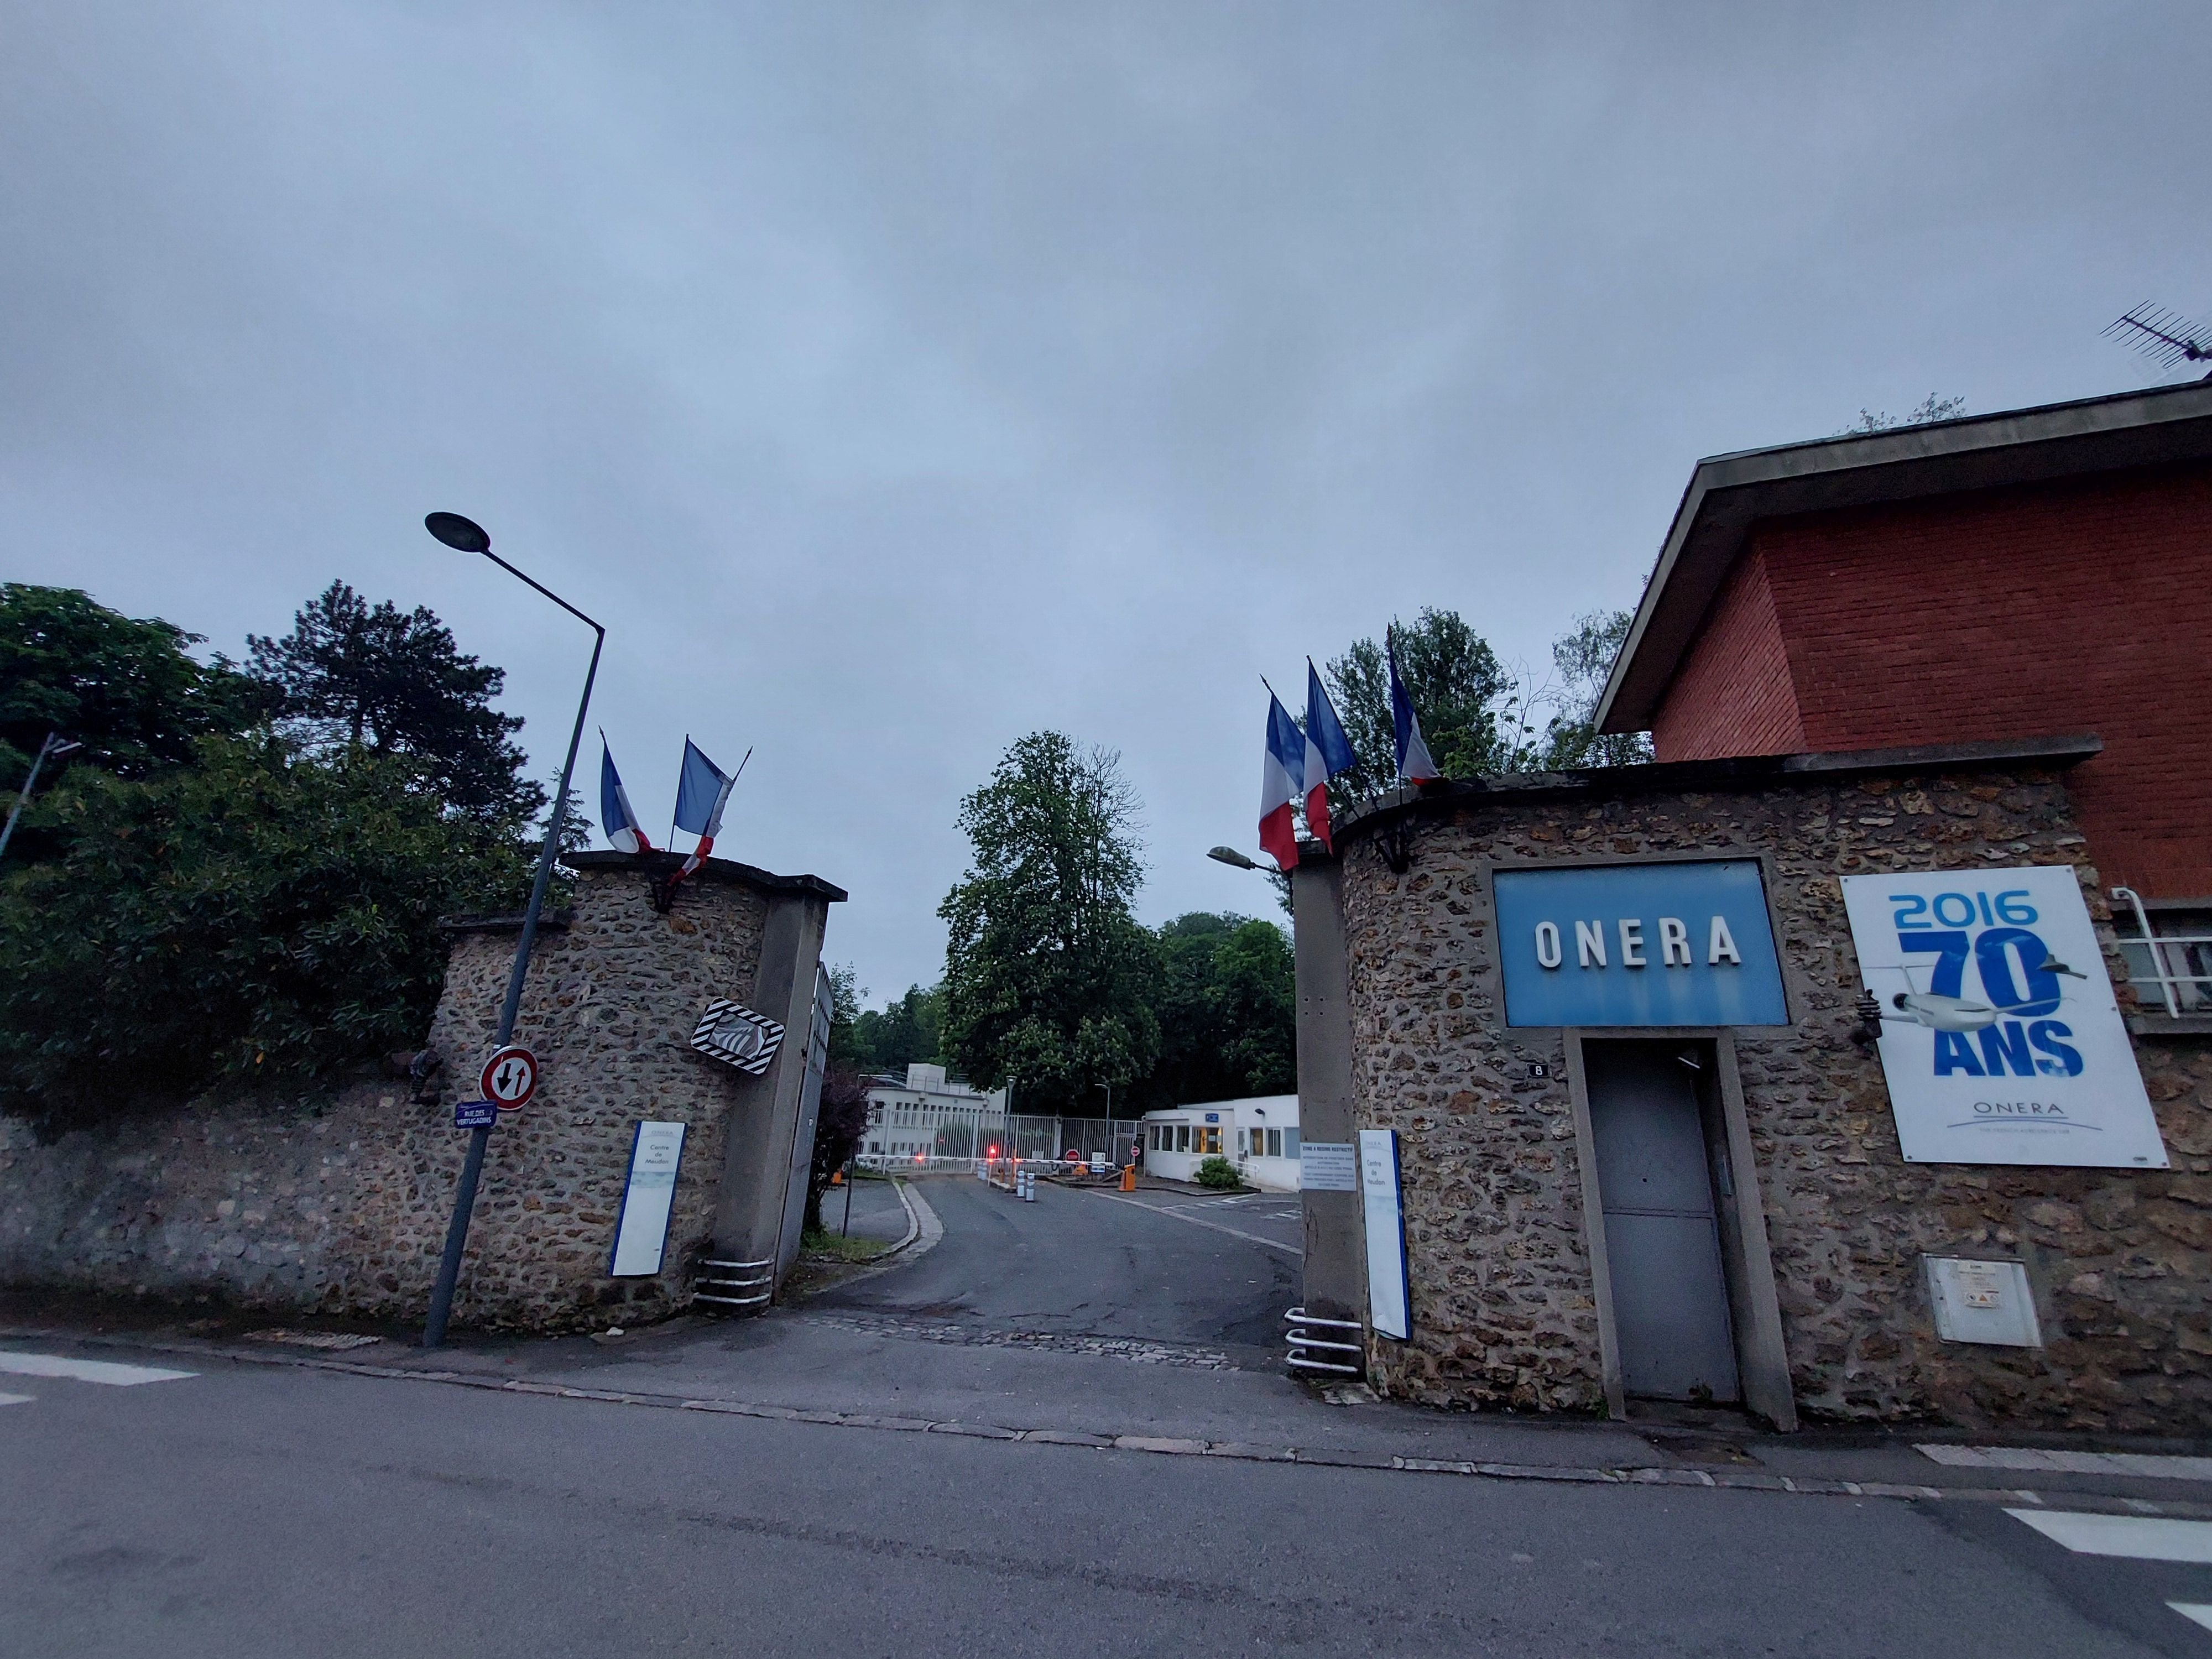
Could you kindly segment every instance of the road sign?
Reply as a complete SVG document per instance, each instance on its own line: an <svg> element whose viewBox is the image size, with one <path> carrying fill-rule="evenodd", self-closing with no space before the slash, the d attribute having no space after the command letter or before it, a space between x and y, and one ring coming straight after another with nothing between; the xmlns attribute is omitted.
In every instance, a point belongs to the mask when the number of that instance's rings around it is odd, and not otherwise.
<svg viewBox="0 0 2212 1659"><path fill-rule="evenodd" d="M514 1110L525 1104L533 1094L538 1080L538 1065L533 1052L520 1045L510 1045L495 1051L485 1063L479 1079L483 1095L501 1110Z"/></svg>
<svg viewBox="0 0 2212 1659"><path fill-rule="evenodd" d="M454 1107L453 1123L457 1128L489 1127L495 1123L497 1113L495 1103L489 1100L458 1102Z"/></svg>

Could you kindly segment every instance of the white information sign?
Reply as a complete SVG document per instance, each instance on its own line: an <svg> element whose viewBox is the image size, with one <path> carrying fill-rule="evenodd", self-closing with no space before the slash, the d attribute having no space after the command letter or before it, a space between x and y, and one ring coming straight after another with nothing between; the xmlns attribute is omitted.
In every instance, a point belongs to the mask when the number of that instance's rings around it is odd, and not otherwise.
<svg viewBox="0 0 2212 1659"><path fill-rule="evenodd" d="M1864 982L1883 1013L1879 1050L1904 1156L1908 1162L2165 1169L2168 1161L2074 868L2058 866L1844 877L1841 884Z"/></svg>
<svg viewBox="0 0 2212 1659"><path fill-rule="evenodd" d="M1356 1154L1352 1144L1305 1141L1300 1148L1300 1179L1302 1190L1353 1192L1358 1190Z"/></svg>
<svg viewBox="0 0 2212 1659"><path fill-rule="evenodd" d="M650 1276L660 1271L686 1125L680 1122L641 1121L637 1125L623 1206L618 1220L610 1268L610 1276Z"/></svg>
<svg viewBox="0 0 2212 1659"><path fill-rule="evenodd" d="M1395 1131L1363 1130L1358 1132L1368 1276L1370 1324L1376 1332L1401 1340L1409 1337L1408 1295Z"/></svg>

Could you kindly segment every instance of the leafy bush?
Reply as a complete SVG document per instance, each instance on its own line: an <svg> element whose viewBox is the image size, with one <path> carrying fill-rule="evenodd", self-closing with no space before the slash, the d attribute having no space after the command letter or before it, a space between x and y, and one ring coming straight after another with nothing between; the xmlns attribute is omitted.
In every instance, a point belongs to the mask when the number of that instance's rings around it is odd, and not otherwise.
<svg viewBox="0 0 2212 1659"><path fill-rule="evenodd" d="M82 768L35 807L46 856L0 871L0 1109L60 1125L137 1098L184 1096L217 1082L327 1078L368 1054L417 1043L439 994L447 952L436 922L452 911L519 907L531 876L526 847L449 813L410 759L362 754L335 764L302 758L280 739L204 740L196 766L172 768L143 781Z"/></svg>
<svg viewBox="0 0 2212 1659"><path fill-rule="evenodd" d="M1242 1183L1234 1164L1225 1157L1218 1154L1205 1158L1198 1167L1197 1178L1199 1184L1212 1188L1234 1188Z"/></svg>

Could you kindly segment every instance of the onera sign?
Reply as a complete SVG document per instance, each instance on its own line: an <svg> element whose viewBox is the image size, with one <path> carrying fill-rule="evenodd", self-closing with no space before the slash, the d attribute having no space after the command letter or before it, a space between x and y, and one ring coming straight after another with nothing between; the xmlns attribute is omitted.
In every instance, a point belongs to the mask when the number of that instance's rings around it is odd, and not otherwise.
<svg viewBox="0 0 2212 1659"><path fill-rule="evenodd" d="M495 1050L486 1061L480 1076L481 1094L501 1110L514 1110L523 1106L532 1096L538 1082L538 1063L532 1051L520 1045L509 1045Z"/></svg>

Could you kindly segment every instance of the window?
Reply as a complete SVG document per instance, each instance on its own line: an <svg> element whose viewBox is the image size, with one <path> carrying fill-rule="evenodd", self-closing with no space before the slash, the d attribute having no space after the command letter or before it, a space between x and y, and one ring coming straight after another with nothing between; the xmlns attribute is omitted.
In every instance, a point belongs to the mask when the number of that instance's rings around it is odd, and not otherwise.
<svg viewBox="0 0 2212 1659"><path fill-rule="evenodd" d="M1176 1151L1187 1153L1191 1148L1191 1126L1186 1122L1176 1125Z"/></svg>
<svg viewBox="0 0 2212 1659"><path fill-rule="evenodd" d="M1249 1154L1249 1133L1247 1130L1240 1128L1237 1133L1237 1154L1240 1160Z"/></svg>
<svg viewBox="0 0 2212 1659"><path fill-rule="evenodd" d="M1296 1128L1287 1128L1283 1131L1284 1139L1284 1156L1295 1159L1300 1157L1300 1131Z"/></svg>
<svg viewBox="0 0 2212 1659"><path fill-rule="evenodd" d="M1283 1134L1281 1129L1269 1128L1265 1132L1267 1143L1267 1156L1277 1158L1283 1156Z"/></svg>
<svg viewBox="0 0 2212 1659"><path fill-rule="evenodd" d="M1201 1143L1199 1149L1203 1155L1220 1155L1222 1148L1222 1132L1218 1127L1206 1127L1201 1130Z"/></svg>

